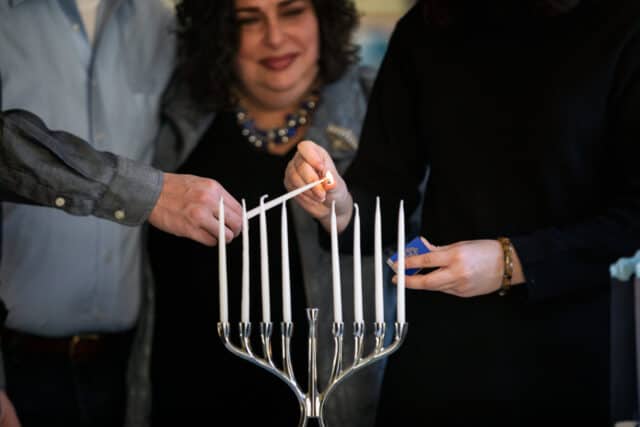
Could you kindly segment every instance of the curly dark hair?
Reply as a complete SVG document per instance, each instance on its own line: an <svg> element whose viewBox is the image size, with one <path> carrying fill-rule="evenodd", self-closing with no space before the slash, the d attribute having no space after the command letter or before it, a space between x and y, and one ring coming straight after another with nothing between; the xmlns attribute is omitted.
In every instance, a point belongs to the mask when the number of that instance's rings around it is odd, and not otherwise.
<svg viewBox="0 0 640 427"><path fill-rule="evenodd" d="M518 19L519 17L536 15L552 17L569 12L579 4L582 0L455 0L419 0L423 5L426 19L441 27L446 27L453 23L460 18L464 20L466 16L470 17L475 20L484 13L489 13L496 19Z"/></svg>
<svg viewBox="0 0 640 427"><path fill-rule="evenodd" d="M232 88L238 83L234 63L239 41L238 26L236 22L234 0L180 0L176 7L179 25L178 32L180 39L180 64L177 76L188 83L193 97L202 110L212 111L233 107ZM323 83L330 83L341 77L351 65L359 60L359 47L351 41L353 34L359 23L359 16L353 0L310 0L318 18L320 38L319 67L320 78Z"/></svg>

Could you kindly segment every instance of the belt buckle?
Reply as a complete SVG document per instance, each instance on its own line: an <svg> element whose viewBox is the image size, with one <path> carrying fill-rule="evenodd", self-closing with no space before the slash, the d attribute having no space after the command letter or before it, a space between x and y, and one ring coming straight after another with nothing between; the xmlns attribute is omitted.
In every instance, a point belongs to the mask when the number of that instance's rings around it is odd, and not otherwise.
<svg viewBox="0 0 640 427"><path fill-rule="evenodd" d="M83 342L89 341L93 341L97 342L99 340L99 336L96 334L82 334L78 335L73 335L69 343L68 354L70 359L73 360L79 359L79 353L77 353L79 345Z"/></svg>

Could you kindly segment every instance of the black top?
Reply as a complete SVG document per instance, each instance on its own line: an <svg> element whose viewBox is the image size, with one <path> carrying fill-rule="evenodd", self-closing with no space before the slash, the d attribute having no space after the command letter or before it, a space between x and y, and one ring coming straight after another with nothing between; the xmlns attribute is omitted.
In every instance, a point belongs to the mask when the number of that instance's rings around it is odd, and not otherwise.
<svg viewBox="0 0 640 427"><path fill-rule="evenodd" d="M640 28L640 2L628 0L612 1L584 1L574 11L559 17L487 24L483 21L435 28L428 23L420 6L414 8L397 26L373 90L357 156L345 177L363 214L363 228L372 224L373 196L381 194L384 225L383 236L396 239L395 213L401 197L410 209L418 200L418 184L430 166L430 174L422 214L422 234L438 246L463 240L510 236L522 261L528 284L514 288L508 297L493 295L464 299L435 292L407 291L407 315L410 326L407 342L390 360L385 379L379 425L480 426L554 425L570 419L570 425L607 425L608 411L609 326L608 265L620 257L631 255L640 245ZM348 244L352 234L346 232L343 244Z"/></svg>
<svg viewBox="0 0 640 427"><path fill-rule="evenodd" d="M270 425L297 425L299 410L294 394L280 379L230 353L222 344L217 334L216 325L219 319L218 276L218 247L211 248L152 228L149 239L149 247L156 284L157 298L152 370L154 413L154 425L197 425L218 419L223 413L247 426ZM221 113L217 118L200 143L178 172L213 178L222 184L233 196L246 199L247 210L259 205L260 195L267 194L273 198L286 192L283 184L284 170L293 152L283 157L256 150L241 134L233 113ZM306 308L294 226L289 214L289 237L293 318L295 325L293 362L299 382L306 388L305 377L299 375L306 372ZM267 212L270 271L271 307L274 359L280 367L280 323L282 319L280 249L280 210L278 206ZM259 218L255 217L249 221L250 238L251 318L254 352L262 355L259 337L261 317ZM237 325L240 320L242 240L239 236L227 245L229 293L229 313L233 340L237 345Z"/></svg>

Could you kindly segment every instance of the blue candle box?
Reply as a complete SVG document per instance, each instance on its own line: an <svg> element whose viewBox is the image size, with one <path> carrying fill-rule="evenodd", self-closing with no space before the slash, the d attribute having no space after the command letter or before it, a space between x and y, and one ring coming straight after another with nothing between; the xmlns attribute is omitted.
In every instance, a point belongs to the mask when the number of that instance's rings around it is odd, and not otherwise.
<svg viewBox="0 0 640 427"><path fill-rule="evenodd" d="M405 259L410 256L414 256L430 252L430 251L419 236L418 236L405 245ZM394 265L397 261L398 257L398 253L396 253L387 259L387 264L396 272L397 272ZM414 275L418 273L424 269L415 268L413 269L406 269L405 274L408 275Z"/></svg>

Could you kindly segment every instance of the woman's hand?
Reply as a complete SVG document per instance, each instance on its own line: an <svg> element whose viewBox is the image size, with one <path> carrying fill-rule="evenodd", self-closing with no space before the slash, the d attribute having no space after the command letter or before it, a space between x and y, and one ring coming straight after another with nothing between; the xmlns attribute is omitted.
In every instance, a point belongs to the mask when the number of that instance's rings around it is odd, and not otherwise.
<svg viewBox="0 0 640 427"><path fill-rule="evenodd" d="M437 247L426 242L431 252L406 258L406 268L436 268L438 269L427 274L418 274L406 277L406 287L414 289L438 291L465 298L488 294L492 293L500 289L504 270L504 260L501 244L496 240L474 240L459 242L445 246ZM523 283L524 279L519 261L514 252L514 277L513 284ZM397 281L397 275L392 281Z"/></svg>
<svg viewBox="0 0 640 427"><path fill-rule="evenodd" d="M296 197L296 201L311 215L322 223L325 229L329 230L331 205L335 200L338 231L342 231L348 224L352 216L353 206L352 198L344 181L337 171L334 163L327 151L318 145L310 141L302 141L297 146L297 152L286 168L284 182L285 187L290 191L325 177L329 171L332 182L326 181L311 190Z"/></svg>

